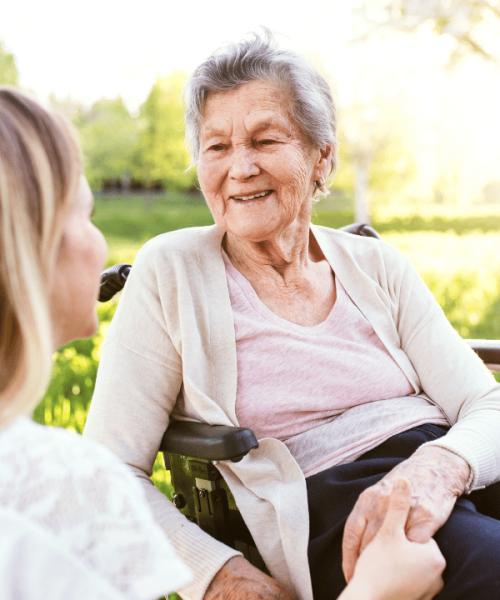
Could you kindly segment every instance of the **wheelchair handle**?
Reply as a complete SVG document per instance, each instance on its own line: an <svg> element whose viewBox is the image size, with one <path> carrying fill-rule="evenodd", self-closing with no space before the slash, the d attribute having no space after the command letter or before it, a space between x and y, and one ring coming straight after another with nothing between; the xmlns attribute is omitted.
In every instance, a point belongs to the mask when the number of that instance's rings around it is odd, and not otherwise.
<svg viewBox="0 0 500 600"><path fill-rule="evenodd" d="M129 274L132 267L130 264L124 263L120 263L112 266L102 272L100 280L100 291L98 299L101 303L109 300L117 293L123 289Z"/></svg>

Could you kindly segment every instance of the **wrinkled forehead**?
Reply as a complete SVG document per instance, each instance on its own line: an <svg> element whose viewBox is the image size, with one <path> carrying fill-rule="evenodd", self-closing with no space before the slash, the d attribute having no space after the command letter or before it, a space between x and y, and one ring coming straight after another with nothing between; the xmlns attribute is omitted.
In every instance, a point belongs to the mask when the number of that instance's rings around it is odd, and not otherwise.
<svg viewBox="0 0 500 600"><path fill-rule="evenodd" d="M257 131L276 128L289 133L298 132L298 127L292 118L291 99L287 91L282 86L270 82L257 81L243 84L233 90L212 92L208 94L200 129L202 137L226 133L233 128L236 123L244 124L245 128L250 131Z"/></svg>

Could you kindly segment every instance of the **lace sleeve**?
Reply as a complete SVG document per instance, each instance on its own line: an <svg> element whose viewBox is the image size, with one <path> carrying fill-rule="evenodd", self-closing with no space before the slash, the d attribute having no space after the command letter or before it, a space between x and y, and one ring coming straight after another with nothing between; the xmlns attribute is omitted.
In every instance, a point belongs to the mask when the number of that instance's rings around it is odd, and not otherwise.
<svg viewBox="0 0 500 600"><path fill-rule="evenodd" d="M170 544L153 518L144 498L142 489L127 467L106 449L77 435L61 430L49 429L35 424L26 418L19 418L0 436L0 506L16 513L51 536L58 547L101 577L119 594L131 600L151 600L185 586L190 580L190 572L176 555Z"/></svg>
<svg viewBox="0 0 500 600"><path fill-rule="evenodd" d="M0 597L4 600L31 600L35 598L43 598L53 600L124 600L125 596L118 592L100 575L70 554L63 551L58 543L43 529L26 520L20 514L0 508L0 528L2 532L0 539Z"/></svg>

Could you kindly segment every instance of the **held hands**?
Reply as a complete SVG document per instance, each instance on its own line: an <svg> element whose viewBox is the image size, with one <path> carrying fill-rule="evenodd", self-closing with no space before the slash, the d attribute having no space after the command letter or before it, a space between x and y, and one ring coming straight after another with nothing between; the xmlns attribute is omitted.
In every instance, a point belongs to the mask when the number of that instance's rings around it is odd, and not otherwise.
<svg viewBox="0 0 500 600"><path fill-rule="evenodd" d="M462 458L445 449L433 446L419 449L408 459L398 465L379 482L362 493L347 520L344 532L343 545L343 572L348 583L353 576L356 563L361 553L381 528L386 516L392 491L396 481L403 477L408 481L411 492L411 505L406 523L406 537L411 541L423 544L427 543L448 518L459 495L463 494L469 475L470 468Z"/></svg>
<svg viewBox="0 0 500 600"><path fill-rule="evenodd" d="M453 508L457 497L462 494L469 476L469 466L463 459L444 449L437 447L426 447L417 451L408 459L396 467L379 482L362 493L346 523L343 542L343 570L348 586L338 600L431 600L442 588L441 574L446 564L432 536L445 523ZM242 557L233 557L220 570L212 581L203 600L292 600L291 595L273 579L255 568Z"/></svg>
<svg viewBox="0 0 500 600"><path fill-rule="evenodd" d="M293 598L273 579L254 567L241 556L237 556L232 558L221 568L212 581L204 597L204 600L293 600Z"/></svg>
<svg viewBox="0 0 500 600"><path fill-rule="evenodd" d="M410 542L405 535L405 526L411 507L411 490L408 481L404 479L397 479L390 494L387 511L382 525L375 537L364 550L356 564L354 576L338 600L430 600L442 589L443 583L441 575L445 567L445 561L441 554L435 541L431 539L425 543Z"/></svg>

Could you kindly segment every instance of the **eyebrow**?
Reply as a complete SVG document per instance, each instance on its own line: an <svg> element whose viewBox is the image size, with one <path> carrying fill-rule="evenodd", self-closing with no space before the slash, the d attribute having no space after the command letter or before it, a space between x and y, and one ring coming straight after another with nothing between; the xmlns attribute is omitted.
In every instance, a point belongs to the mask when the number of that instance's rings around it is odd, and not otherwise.
<svg viewBox="0 0 500 600"><path fill-rule="evenodd" d="M259 132L267 129L276 128L283 130L289 131L288 123L284 119L273 117L267 117L255 123L254 132Z"/></svg>
<svg viewBox="0 0 500 600"><path fill-rule="evenodd" d="M286 120L272 116L265 117L261 120L257 120L255 125L252 129L253 133L259 133L268 129L276 128L289 133L291 132L289 124ZM203 137L209 137L224 136L228 134L225 131L216 126L207 126L202 133Z"/></svg>
<svg viewBox="0 0 500 600"><path fill-rule="evenodd" d="M224 131L219 128L215 127L205 127L207 128L203 128L201 132L202 136L209 137L217 136L222 135L227 135Z"/></svg>

